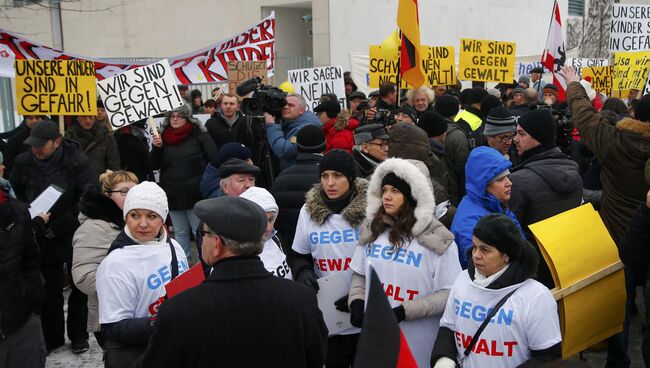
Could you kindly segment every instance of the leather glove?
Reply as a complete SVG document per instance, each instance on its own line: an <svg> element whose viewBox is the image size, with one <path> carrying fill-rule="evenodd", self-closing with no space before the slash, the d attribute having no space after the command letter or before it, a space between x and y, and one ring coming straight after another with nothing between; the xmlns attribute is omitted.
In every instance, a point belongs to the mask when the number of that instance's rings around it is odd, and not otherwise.
<svg viewBox="0 0 650 368"><path fill-rule="evenodd" d="M351 312L350 321L353 327L362 327L365 310L364 309L364 301L360 299L355 299L350 305L350 314Z"/></svg>
<svg viewBox="0 0 650 368"><path fill-rule="evenodd" d="M392 309L395 314L396 317L398 322L399 323L405 320L405 310L402 304L399 306Z"/></svg>
<svg viewBox="0 0 650 368"><path fill-rule="evenodd" d="M317 278L314 271L309 269L304 269L298 276L296 280L297 282L306 286L312 289L316 292L319 290L319 286L317 280Z"/></svg>
<svg viewBox="0 0 650 368"><path fill-rule="evenodd" d="M348 306L348 296L347 294L342 297L338 299L334 302L336 309L342 312L350 313L350 310Z"/></svg>

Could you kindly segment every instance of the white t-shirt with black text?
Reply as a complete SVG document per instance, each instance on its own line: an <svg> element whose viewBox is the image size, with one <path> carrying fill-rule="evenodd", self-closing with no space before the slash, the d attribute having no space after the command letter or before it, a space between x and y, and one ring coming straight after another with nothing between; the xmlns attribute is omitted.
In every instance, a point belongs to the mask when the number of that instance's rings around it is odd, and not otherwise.
<svg viewBox="0 0 650 368"><path fill-rule="evenodd" d="M263 250L259 256L264 265L265 269L270 272L275 276L291 280L293 279L291 271L286 260L286 256L281 249L279 243L276 243L272 238L267 240L264 244Z"/></svg>
<svg viewBox="0 0 650 368"><path fill-rule="evenodd" d="M478 367L493 367L498 368L517 367L531 358L530 350L541 350L549 348L561 341L561 335L556 302L547 287L532 279L528 279L522 283L499 289L489 289L475 285L471 280L467 270L464 270L455 282L449 297L440 325L453 331L459 360L472 338L494 305L513 289L518 288L507 300L491 320L480 336L476 344L462 365L467 368Z"/></svg>

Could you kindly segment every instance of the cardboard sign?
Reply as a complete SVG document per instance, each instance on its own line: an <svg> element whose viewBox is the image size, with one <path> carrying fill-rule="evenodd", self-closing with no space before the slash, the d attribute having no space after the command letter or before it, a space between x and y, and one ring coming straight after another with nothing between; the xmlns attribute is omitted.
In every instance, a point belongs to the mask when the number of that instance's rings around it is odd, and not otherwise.
<svg viewBox="0 0 650 368"><path fill-rule="evenodd" d="M235 93L237 86L242 82L251 78L258 77L263 77L262 84L268 84L266 61L262 60L263 61L229 61L227 74L228 80L228 91Z"/></svg>
<svg viewBox="0 0 650 368"><path fill-rule="evenodd" d="M630 51L637 51L650 50L650 6L638 4L613 4L612 15L610 22L609 52Z"/></svg>
<svg viewBox="0 0 650 368"><path fill-rule="evenodd" d="M583 68L590 67L601 67L610 65L608 59L596 58L567 58L565 65L569 65L573 66L576 70L577 75L582 77L582 72Z"/></svg>
<svg viewBox="0 0 650 368"><path fill-rule="evenodd" d="M447 85L454 85L456 82L456 70L454 49L453 46L435 46L431 47L427 46L421 46L421 50L420 54L422 58L422 66L425 77L425 81L424 85L428 86Z"/></svg>
<svg viewBox="0 0 650 368"><path fill-rule="evenodd" d="M398 63L397 58L391 60L385 59L379 45L372 45L369 49L369 84L370 88L379 88L380 85L387 82L397 83ZM408 88L408 87L405 81L401 80L400 88Z"/></svg>
<svg viewBox="0 0 650 368"><path fill-rule="evenodd" d="M599 215L589 203L537 223L529 225L553 276L554 283L558 286L551 290L560 307L563 358L567 358L622 330L625 313L626 290L624 274L616 246L604 225ZM582 234L578 238L573 234Z"/></svg>
<svg viewBox="0 0 650 368"><path fill-rule="evenodd" d="M71 60L15 60L16 87L18 108L19 115L97 115L96 102L95 67L93 61Z"/></svg>
<svg viewBox="0 0 650 368"><path fill-rule="evenodd" d="M648 68L650 65L650 51L645 52L618 52L614 54L614 66L612 74L613 82L612 90L624 90L635 89L639 90L643 89L647 79L648 72Z"/></svg>
<svg viewBox="0 0 650 368"><path fill-rule="evenodd" d="M512 42L504 42L488 40L465 39L461 39L461 44L459 64L459 79L464 80L477 81L513 83L514 75L516 44Z"/></svg>
<svg viewBox="0 0 650 368"><path fill-rule="evenodd" d="M612 71L613 67L609 66L598 66L594 67L586 67L582 68L582 78L588 77L592 77L592 86L595 91L604 93L606 95L611 97L612 91Z"/></svg>
<svg viewBox="0 0 650 368"><path fill-rule="evenodd" d="M323 93L335 93L344 109L346 98L344 82L343 71L340 66L328 66L324 67L288 70L288 80L294 87L296 93L301 95L307 100L307 110L312 111L319 103L319 99Z"/></svg>
<svg viewBox="0 0 650 368"><path fill-rule="evenodd" d="M171 69L166 59L159 62L128 71L103 80L97 83L100 95L113 130L117 129L148 117L172 110L184 104L179 92Z"/></svg>

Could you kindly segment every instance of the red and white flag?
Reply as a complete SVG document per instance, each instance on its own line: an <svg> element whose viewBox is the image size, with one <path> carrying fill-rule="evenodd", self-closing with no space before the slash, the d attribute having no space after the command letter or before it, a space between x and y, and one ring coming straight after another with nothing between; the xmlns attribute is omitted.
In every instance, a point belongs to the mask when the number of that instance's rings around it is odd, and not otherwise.
<svg viewBox="0 0 650 368"><path fill-rule="evenodd" d="M564 101L566 98L566 82L563 77L558 74L560 67L564 65L566 57L564 38L559 8L557 0L554 3L552 16L545 49L543 53L541 62L544 67L553 73L553 82L558 88L560 101Z"/></svg>

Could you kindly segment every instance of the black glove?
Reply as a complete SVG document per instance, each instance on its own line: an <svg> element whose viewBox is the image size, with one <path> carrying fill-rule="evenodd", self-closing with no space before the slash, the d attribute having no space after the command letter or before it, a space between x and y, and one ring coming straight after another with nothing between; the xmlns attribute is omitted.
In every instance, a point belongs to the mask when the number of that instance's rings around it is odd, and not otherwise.
<svg viewBox="0 0 650 368"><path fill-rule="evenodd" d="M350 310L348 306L348 296L347 294L342 297L338 299L334 302L336 309L342 312L350 313Z"/></svg>
<svg viewBox="0 0 650 368"><path fill-rule="evenodd" d="M364 301L360 299L355 299L350 305L350 314L351 312L350 321L353 327L362 327L365 310L364 312Z"/></svg>
<svg viewBox="0 0 650 368"><path fill-rule="evenodd" d="M296 280L297 282L306 286L313 289L316 293L319 289L319 286L317 280L317 278L314 271L309 269L304 269L298 276Z"/></svg>
<svg viewBox="0 0 650 368"><path fill-rule="evenodd" d="M392 309L395 314L396 317L398 322L399 323L405 320L405 310L402 304L399 306Z"/></svg>

